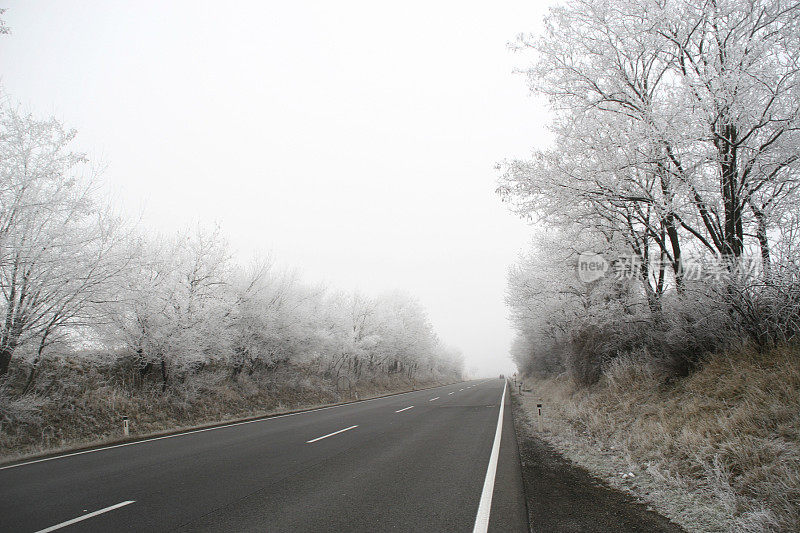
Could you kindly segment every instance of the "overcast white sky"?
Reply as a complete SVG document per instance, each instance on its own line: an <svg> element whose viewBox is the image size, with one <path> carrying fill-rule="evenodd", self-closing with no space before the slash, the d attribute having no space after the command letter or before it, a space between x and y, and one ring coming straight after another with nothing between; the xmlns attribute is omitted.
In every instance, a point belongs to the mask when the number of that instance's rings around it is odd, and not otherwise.
<svg viewBox="0 0 800 533"><path fill-rule="evenodd" d="M546 142L546 112L528 94L523 77L511 72L530 60L505 46L520 32L537 31L548 2L372 2L29 1L3 1L12 35L0 39L0 81L12 98L39 114L53 114L79 131L78 146L109 165L103 178L128 211L144 213L142 225L168 233L198 223L219 223L243 262L256 252L271 252L281 264L298 268L305 280L372 294L398 289L414 295L426 307L440 337L463 351L469 367L488 374L514 368L507 356L512 335L503 301L508 267L529 240L533 229L507 212L494 193L497 160L525 154Z"/></svg>

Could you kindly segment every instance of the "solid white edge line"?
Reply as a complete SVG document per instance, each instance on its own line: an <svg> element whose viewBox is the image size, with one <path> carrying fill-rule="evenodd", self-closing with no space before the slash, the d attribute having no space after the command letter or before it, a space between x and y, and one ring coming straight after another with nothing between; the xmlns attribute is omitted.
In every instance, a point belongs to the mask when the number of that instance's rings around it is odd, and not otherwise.
<svg viewBox="0 0 800 533"><path fill-rule="evenodd" d="M0 466L0 470L8 469L75 456L118 448L146 443L198 433L222 429L242 425L268 421L285 417L301 415L314 412L348 406L359 403L365 403L380 400L389 400L396 397L414 393L426 392L423 390L421 391L410 391L402 393L341 404L317 408L290 413L276 415L267 417L221 425L208 428L204 428L167 435L96 448L47 457L5 466ZM435 388L442 388L450 385L445 386Z"/></svg>
<svg viewBox="0 0 800 533"><path fill-rule="evenodd" d="M135 503L135 501L126 501L119 503L81 516L38 531L35 533L48 533L68 526L93 517L113 510L130 504Z"/></svg>
<svg viewBox="0 0 800 533"><path fill-rule="evenodd" d="M414 407L415 406L409 406L395 411L395 413L399 413L410 409Z"/></svg>
<svg viewBox="0 0 800 533"><path fill-rule="evenodd" d="M501 439L504 409L504 403L506 392L506 385L505 382L500 407L495 437L490 457L489 463L473 530L473 533L486 533L488 529L496 473Z"/></svg>
<svg viewBox="0 0 800 533"><path fill-rule="evenodd" d="M318 441L329 437L355 428L359 427L358 425L354 425L337 431L306 441L306 443L313 443Z"/></svg>

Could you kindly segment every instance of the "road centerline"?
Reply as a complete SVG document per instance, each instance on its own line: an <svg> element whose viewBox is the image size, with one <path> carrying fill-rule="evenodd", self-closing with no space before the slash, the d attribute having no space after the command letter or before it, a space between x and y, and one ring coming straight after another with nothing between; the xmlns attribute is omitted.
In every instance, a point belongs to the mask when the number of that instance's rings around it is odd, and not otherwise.
<svg viewBox="0 0 800 533"><path fill-rule="evenodd" d="M353 429L359 427L358 425L354 425L328 434L319 437L306 441L306 443L313 443L326 438L345 432Z"/></svg>
<svg viewBox="0 0 800 533"><path fill-rule="evenodd" d="M99 515L136 502L136 501L125 501L81 516L38 531L35 533L48 533L68 526Z"/></svg>

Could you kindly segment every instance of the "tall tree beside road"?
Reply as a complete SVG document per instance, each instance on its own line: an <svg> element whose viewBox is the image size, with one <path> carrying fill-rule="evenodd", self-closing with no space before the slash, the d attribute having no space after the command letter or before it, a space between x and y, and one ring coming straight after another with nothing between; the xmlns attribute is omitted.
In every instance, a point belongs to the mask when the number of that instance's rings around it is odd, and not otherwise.
<svg viewBox="0 0 800 533"><path fill-rule="evenodd" d="M119 238L120 221L97 201L92 179L96 175L82 154L69 151L75 134L53 119L42 121L5 106L0 112L0 287L2 291L0 308L0 375L6 374L12 359L21 345L35 346L34 368L51 341L68 327L81 325L90 320L107 301L119 275L125 269L126 253Z"/></svg>
<svg viewBox="0 0 800 533"><path fill-rule="evenodd" d="M230 321L234 295L229 287L232 267L227 245L218 230L209 232L198 229L194 233L186 232L173 238L149 243L143 247L141 256L135 268L127 270L128 281L121 289L121 293L112 313L120 337L128 348L135 354L143 374L157 367L165 389L174 376L182 376L211 361L226 361L230 359L231 339Z"/></svg>
<svg viewBox="0 0 800 533"><path fill-rule="evenodd" d="M798 256L786 253L785 238L798 219L800 196L800 3L787 0L569 0L549 11L541 36L521 35L512 47L521 52L532 52L534 63L524 70L532 92L550 99L554 145L535 149L531 158L501 163L498 191L515 212L555 229L570 240L534 249L533 255L522 259L510 278L510 304L521 338L515 349L522 362L540 352L564 350L568 359L576 355L595 361L584 381L598 379L598 369L620 353L645 347L653 357L690 366L699 351L722 349L721 337L706 335L713 329L735 331L762 346L800 336L800 301L797 288ZM605 307L582 306L591 290L575 292L575 283L560 278L548 257L574 258L582 252L602 253L614 268L623 254L633 258L635 284L607 285L605 298L622 301L626 308L615 315ZM547 320L526 313L532 302L547 308ZM562 261L562 267L573 272L573 264ZM549 351L547 338L559 345ZM544 360L539 367L554 367Z"/></svg>
<svg viewBox="0 0 800 533"><path fill-rule="evenodd" d="M800 4L781 0L707 0L699 3L686 0L610 1L574 0L551 10L543 37L520 36L515 48L537 52L538 62L526 71L532 91L549 96L555 113L556 149L536 151L532 161L508 161L500 188L525 214L550 215L546 202L563 216L571 216L554 203L566 197L582 208L572 220L588 216L627 235L633 251L645 255L647 241L672 262L675 281L680 288L682 247L718 254L734 262L744 253L746 234L757 236L767 268L769 255L768 228L777 222L781 206L796 198L798 179L798 145L800 141L800 43Z"/></svg>

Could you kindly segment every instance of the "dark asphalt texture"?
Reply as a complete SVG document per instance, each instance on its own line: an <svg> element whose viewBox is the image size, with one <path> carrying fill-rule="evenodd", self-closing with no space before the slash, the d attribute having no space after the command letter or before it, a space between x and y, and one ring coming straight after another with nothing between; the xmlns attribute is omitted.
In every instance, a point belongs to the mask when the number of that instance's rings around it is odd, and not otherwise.
<svg viewBox="0 0 800 533"><path fill-rule="evenodd" d="M0 470L0 531L37 531L128 500L136 502L60 529L64 532L89 531L357 531L472 532L493 443L504 381L493 379L458 384L139 443ZM528 531L522 474L509 399L507 394L498 468L488 531L507 532ZM355 425L359 427L312 443L306 441ZM395 412L413 404L413 410Z"/></svg>

